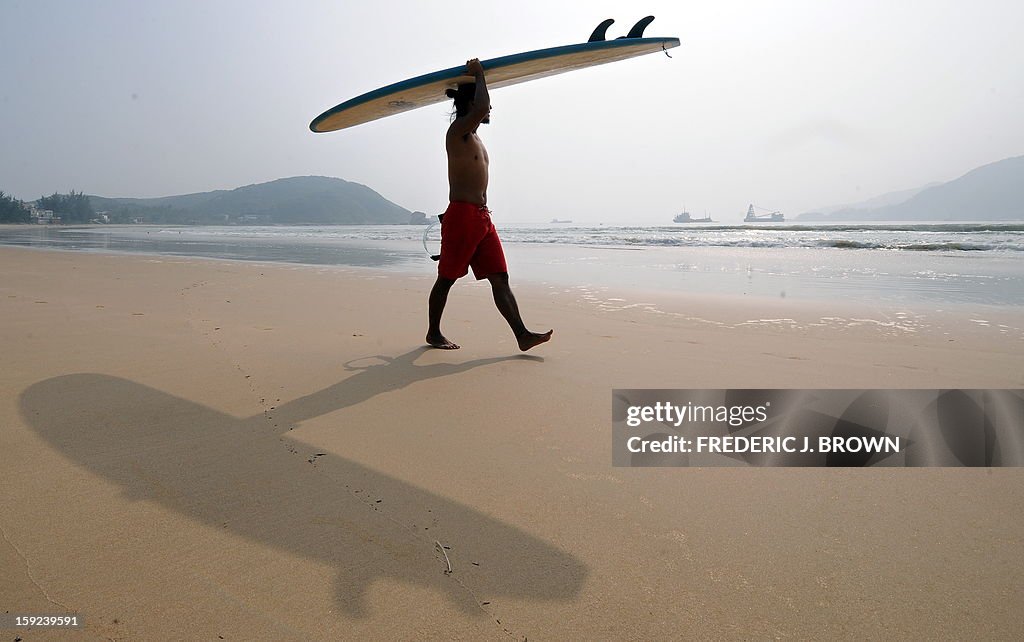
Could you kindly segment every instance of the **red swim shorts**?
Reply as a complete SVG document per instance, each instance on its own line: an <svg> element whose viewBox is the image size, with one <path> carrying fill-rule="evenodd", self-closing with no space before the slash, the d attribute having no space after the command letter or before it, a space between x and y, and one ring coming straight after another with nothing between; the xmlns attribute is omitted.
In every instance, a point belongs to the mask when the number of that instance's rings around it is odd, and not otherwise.
<svg viewBox="0 0 1024 642"><path fill-rule="evenodd" d="M479 280L493 274L507 272L507 267L501 243L490 217L490 211L484 206L457 201L450 204L443 216L441 226L441 249L438 271L440 277L451 280L456 280L468 273L468 268L472 267L475 278Z"/></svg>

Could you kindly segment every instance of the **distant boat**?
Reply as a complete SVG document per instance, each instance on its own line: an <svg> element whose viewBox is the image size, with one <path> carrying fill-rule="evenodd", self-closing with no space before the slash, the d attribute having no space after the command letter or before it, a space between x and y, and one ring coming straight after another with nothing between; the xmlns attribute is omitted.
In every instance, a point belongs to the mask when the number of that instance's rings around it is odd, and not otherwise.
<svg viewBox="0 0 1024 642"><path fill-rule="evenodd" d="M785 222L784 215L780 212L776 211L766 215L756 215L754 212L754 206L750 203L744 222Z"/></svg>
<svg viewBox="0 0 1024 642"><path fill-rule="evenodd" d="M678 223L709 223L713 221L709 215L707 215L703 218L692 218L689 212L685 211L674 217L673 222Z"/></svg>
<svg viewBox="0 0 1024 642"><path fill-rule="evenodd" d="M568 219L564 220L560 220L560 219L555 218L551 220L552 225L553 224L569 224L573 222L573 221Z"/></svg>

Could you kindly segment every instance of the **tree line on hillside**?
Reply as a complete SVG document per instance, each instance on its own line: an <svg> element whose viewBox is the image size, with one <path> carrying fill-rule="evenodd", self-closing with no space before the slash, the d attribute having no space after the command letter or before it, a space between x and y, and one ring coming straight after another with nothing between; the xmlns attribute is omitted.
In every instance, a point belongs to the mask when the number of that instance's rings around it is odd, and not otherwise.
<svg viewBox="0 0 1024 642"><path fill-rule="evenodd" d="M96 216L88 197L81 192L76 193L72 190L68 195L55 193L51 196L41 198L36 202L39 209L53 211L55 216L59 216L64 223L87 223Z"/></svg>
<svg viewBox="0 0 1024 642"><path fill-rule="evenodd" d="M132 223L139 219L147 223L170 224L224 224L227 220L223 214L204 214L178 208L168 205L143 205L132 203L106 203L100 206L105 212L111 223Z"/></svg>
<svg viewBox="0 0 1024 642"><path fill-rule="evenodd" d="M53 195L42 197L35 202L35 206L40 210L49 210L64 223L89 223L96 215L89 198L82 192L71 191L67 194L54 193ZM0 190L0 223L32 223L31 210L28 204Z"/></svg>
<svg viewBox="0 0 1024 642"><path fill-rule="evenodd" d="M15 198L0 191L0 223L27 223L31 222L30 210L25 203Z"/></svg>

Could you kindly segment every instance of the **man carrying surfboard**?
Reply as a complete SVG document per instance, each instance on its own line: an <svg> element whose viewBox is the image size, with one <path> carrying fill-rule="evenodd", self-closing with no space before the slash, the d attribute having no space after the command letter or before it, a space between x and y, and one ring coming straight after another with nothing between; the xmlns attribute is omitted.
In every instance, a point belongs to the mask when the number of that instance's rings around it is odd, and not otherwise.
<svg viewBox="0 0 1024 642"><path fill-rule="evenodd" d="M509 277L501 244L487 208L488 158L486 150L476 131L481 124L490 122L490 102L482 65L477 58L467 62L467 72L476 82L459 85L457 90L448 89L446 94L454 99L455 117L448 130L446 140L450 194L450 204L442 217L441 230L441 249L437 279L429 295L428 308L429 326L425 341L431 346L442 349L456 349L460 347L441 334L440 323L450 289L457 279L466 275L471 267L476 279L488 279L496 306L513 331L520 349L525 351L549 340L553 331L540 334L529 331L523 322L515 299L509 285Z"/></svg>

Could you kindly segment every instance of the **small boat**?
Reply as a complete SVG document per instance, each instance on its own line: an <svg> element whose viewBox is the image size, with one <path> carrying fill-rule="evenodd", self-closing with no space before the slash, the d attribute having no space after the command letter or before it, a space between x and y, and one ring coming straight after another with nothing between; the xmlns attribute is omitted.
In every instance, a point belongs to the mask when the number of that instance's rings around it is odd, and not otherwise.
<svg viewBox="0 0 1024 642"><path fill-rule="evenodd" d="M784 215L780 212L776 211L766 215L756 215L754 212L754 206L750 203L745 219L744 217L744 222L785 222Z"/></svg>

